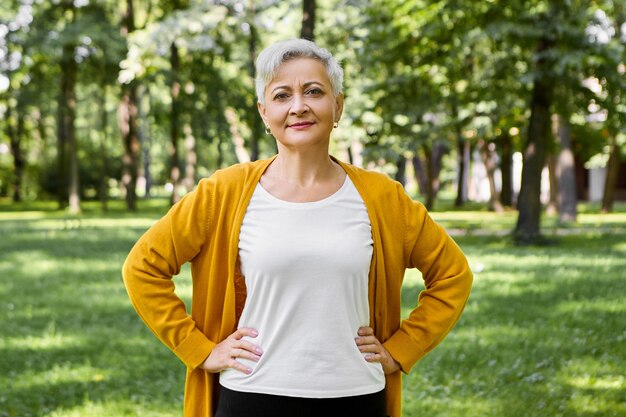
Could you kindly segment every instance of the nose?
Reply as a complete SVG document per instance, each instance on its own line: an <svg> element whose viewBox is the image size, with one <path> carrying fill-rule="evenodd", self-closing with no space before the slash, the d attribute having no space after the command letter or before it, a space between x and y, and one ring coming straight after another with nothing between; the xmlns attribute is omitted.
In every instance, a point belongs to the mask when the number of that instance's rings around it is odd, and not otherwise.
<svg viewBox="0 0 626 417"><path fill-rule="evenodd" d="M302 94L295 94L293 97L292 105L290 109L290 114L293 115L299 116L307 112L308 111L308 107Z"/></svg>

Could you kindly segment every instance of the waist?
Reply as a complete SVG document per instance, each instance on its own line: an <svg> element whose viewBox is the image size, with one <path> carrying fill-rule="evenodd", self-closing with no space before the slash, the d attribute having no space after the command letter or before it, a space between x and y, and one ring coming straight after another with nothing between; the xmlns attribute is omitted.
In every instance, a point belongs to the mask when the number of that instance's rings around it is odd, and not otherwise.
<svg viewBox="0 0 626 417"><path fill-rule="evenodd" d="M253 371L248 375L232 369L224 370L220 376L220 383L228 388L239 391L312 398L328 398L369 394L382 390L385 385L385 377L381 364L367 362L354 341L356 329L342 333L338 336L319 339L309 338L303 333L296 334L287 332L270 339L264 338L262 330L259 330L259 338L248 340L261 346L264 352L258 363L243 359L237 359Z"/></svg>
<svg viewBox="0 0 626 417"><path fill-rule="evenodd" d="M341 415L346 410L350 410L350 414L362 417L385 417L385 389L368 394L331 398L308 398L244 392L231 389L221 386L216 417L235 417L252 416L291 417L295 415L305 417Z"/></svg>

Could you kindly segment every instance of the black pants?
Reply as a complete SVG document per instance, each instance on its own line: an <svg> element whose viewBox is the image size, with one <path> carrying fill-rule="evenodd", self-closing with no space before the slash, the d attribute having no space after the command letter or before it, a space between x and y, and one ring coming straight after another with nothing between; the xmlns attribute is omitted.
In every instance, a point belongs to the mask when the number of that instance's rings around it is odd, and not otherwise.
<svg viewBox="0 0 626 417"><path fill-rule="evenodd" d="M217 411L215 417L346 417L385 417L385 390L372 394L335 398L306 398L242 392L230 390L220 385L220 391Z"/></svg>

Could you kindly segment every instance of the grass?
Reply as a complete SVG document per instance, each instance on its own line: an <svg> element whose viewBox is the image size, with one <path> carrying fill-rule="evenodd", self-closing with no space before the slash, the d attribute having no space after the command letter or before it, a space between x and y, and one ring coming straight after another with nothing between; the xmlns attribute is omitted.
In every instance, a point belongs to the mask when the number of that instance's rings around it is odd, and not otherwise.
<svg viewBox="0 0 626 417"><path fill-rule="evenodd" d="M515 213L496 214L483 211L433 213L452 232L468 257L475 272L475 286L464 316L446 340L416 365L404 381L404 416L454 416L626 416L626 212L601 216L593 206L582 206L578 224L562 228L551 218L544 218L544 229L557 243L548 247L513 247L503 233L514 225ZM0 417L139 416L181 416L184 366L150 334L131 308L120 277L120 265L135 240L165 209L162 201L142 202L140 214L124 213L120 204L112 203L110 212L102 215L96 205L86 206L82 217L70 217L48 204L13 206L0 202L0 319ZM422 288L418 273L408 273L402 294L405 314ZM176 278L181 296L189 298L189 269Z"/></svg>

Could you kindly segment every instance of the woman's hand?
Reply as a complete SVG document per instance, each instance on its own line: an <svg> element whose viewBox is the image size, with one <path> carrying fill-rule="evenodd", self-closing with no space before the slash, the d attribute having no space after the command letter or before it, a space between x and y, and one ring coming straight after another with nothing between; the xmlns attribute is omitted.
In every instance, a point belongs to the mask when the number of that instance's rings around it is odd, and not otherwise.
<svg viewBox="0 0 626 417"><path fill-rule="evenodd" d="M354 338L359 349L362 353L366 353L365 358L368 362L377 362L381 363L384 373L389 374L397 371L401 369L399 364L394 360L387 350L376 337L372 328L368 327L360 327L358 330L358 337Z"/></svg>
<svg viewBox="0 0 626 417"><path fill-rule="evenodd" d="M248 341L241 339L245 336L254 338L258 336L258 332L254 329L250 328L242 328L237 330L220 343L216 345L200 367L200 368L212 373L216 373L229 368L235 369L246 374L250 374L253 370L237 361L236 358L242 358L251 360L258 362L263 352L260 347Z"/></svg>

